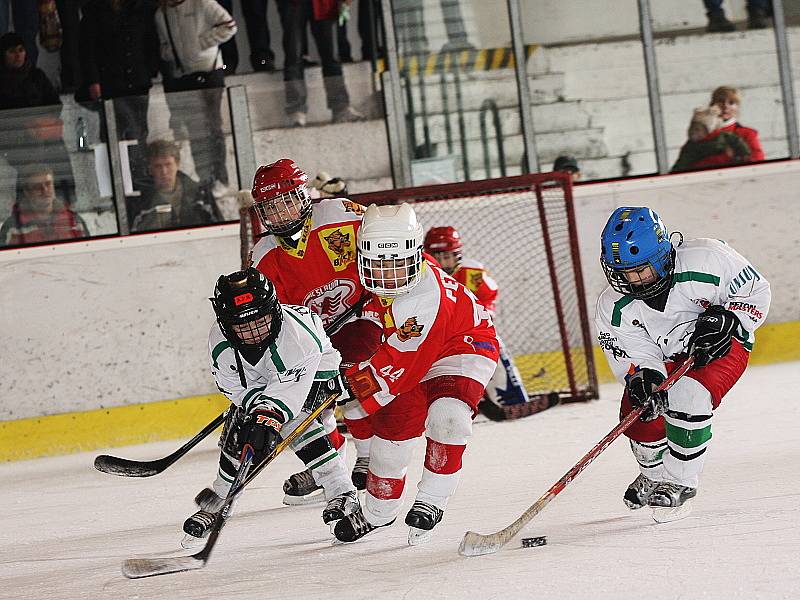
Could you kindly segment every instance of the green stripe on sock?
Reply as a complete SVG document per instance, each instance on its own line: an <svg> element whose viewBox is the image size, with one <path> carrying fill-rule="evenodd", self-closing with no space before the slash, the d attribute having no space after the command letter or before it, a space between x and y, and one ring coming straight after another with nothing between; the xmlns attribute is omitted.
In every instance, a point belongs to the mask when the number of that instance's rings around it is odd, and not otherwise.
<svg viewBox="0 0 800 600"><path fill-rule="evenodd" d="M314 436L321 432L324 432L324 430L321 426L317 428L304 434L293 443L293 446L301 446L304 441Z"/></svg>
<svg viewBox="0 0 800 600"><path fill-rule="evenodd" d="M668 420L666 423L666 429L668 441L681 447L687 449L699 447L709 441L712 437L711 424L703 428L692 430L685 429L672 424Z"/></svg>
<svg viewBox="0 0 800 600"><path fill-rule="evenodd" d="M334 449L326 458L324 458L313 464L308 465L307 468L312 470L317 468L335 458L339 455Z"/></svg>

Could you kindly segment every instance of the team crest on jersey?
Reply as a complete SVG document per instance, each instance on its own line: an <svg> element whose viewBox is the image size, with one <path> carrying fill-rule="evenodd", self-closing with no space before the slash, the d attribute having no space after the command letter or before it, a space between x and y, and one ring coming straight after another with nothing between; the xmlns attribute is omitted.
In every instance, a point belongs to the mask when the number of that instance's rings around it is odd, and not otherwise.
<svg viewBox="0 0 800 600"><path fill-rule="evenodd" d="M468 288L473 291L477 291L483 282L483 273L480 271L472 271L469 275L468 284Z"/></svg>
<svg viewBox="0 0 800 600"><path fill-rule="evenodd" d="M363 216L365 209L362 205L356 203L349 200L343 200L342 203L346 211L347 212L351 212L359 216Z"/></svg>
<svg viewBox="0 0 800 600"><path fill-rule="evenodd" d="M397 329L397 334L400 341L407 341L413 337L419 337L425 325L419 325L417 322L417 318L415 315L414 317L410 317L404 322L402 326Z"/></svg>
<svg viewBox="0 0 800 600"><path fill-rule="evenodd" d="M333 319L355 303L356 285L352 280L342 278L333 280L311 291L304 297L302 304L318 314L321 318L324 326L328 325Z"/></svg>
<svg viewBox="0 0 800 600"><path fill-rule="evenodd" d="M319 232L319 237L323 247L335 271L341 271L347 268L347 266L354 262L356 257L355 242L355 232L352 225L346 225L325 229Z"/></svg>

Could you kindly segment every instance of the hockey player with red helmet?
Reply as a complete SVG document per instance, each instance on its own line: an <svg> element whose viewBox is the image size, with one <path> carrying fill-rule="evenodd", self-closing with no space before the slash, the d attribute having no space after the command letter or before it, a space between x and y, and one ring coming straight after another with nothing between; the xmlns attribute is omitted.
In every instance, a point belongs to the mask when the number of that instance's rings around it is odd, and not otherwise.
<svg viewBox="0 0 800 600"><path fill-rule="evenodd" d="M344 198L330 198L313 205L308 188L308 176L291 159L282 159L257 169L252 190L254 207L265 233L254 245L251 263L274 283L278 297L283 302L306 306L318 314L326 327L357 304L365 291L359 279L356 264L356 238L364 211L363 207ZM357 312L337 331L329 332L333 346L340 351L344 366L368 359L379 345L381 331L374 319L362 318ZM319 487L307 470L291 476L284 485L286 504L300 504L317 499ZM370 432L368 421L349 431L353 436L357 457L352 476L356 488L365 489ZM328 411L323 421L335 447L340 450L345 440L337 430L333 411Z"/></svg>
<svg viewBox="0 0 800 600"><path fill-rule="evenodd" d="M358 236L358 269L363 286L377 296L369 306L380 315L384 340L372 358L347 369L345 376L354 398L343 406L348 427L356 427L360 421L370 416L373 432L364 508L339 521L333 531L341 542L353 542L377 528L393 524L400 511L406 473L416 438L425 433L427 440L424 469L414 504L404 520L410 527L409 544L424 542L441 519L450 497L454 494L459 480L463 456L479 401L498 361L498 346L491 316L461 284L423 258L423 231L410 204L395 206L368 206Z"/></svg>
<svg viewBox="0 0 800 600"><path fill-rule="evenodd" d="M453 226L441 226L429 229L425 236L424 245L425 251L434 257L445 271L474 294L478 300L494 317L499 289L498 285L480 261L462 257L463 242L460 234ZM501 420L507 418L501 407L514 404L520 404L530 401L520 374L511 356L500 339L500 362L486 389L485 400L480 406L481 411L491 419Z"/></svg>

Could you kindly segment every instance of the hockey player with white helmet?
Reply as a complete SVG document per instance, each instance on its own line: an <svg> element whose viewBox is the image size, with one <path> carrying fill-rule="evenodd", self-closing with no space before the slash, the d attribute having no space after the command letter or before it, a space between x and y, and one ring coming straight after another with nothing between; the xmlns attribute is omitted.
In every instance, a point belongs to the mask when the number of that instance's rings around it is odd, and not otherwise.
<svg viewBox="0 0 800 600"><path fill-rule="evenodd" d="M356 237L364 210L360 205L340 196L324 199L313 205L308 188L308 175L291 159L283 159L260 167L255 174L252 192L255 210L266 233L255 243L251 263L274 283L278 297L283 302L306 306L318 314L327 328L339 317L356 307L365 291L359 279L356 264ZM381 329L375 323L375 319L362 318L363 309L352 315L338 330L330 332L331 342L342 356L343 367L370 358L380 342ZM300 504L312 502L319 498L319 485L307 470L293 475L284 483L284 504ZM351 430L357 455L351 478L358 489L365 488L371 430L368 421ZM323 422L335 448L344 453L344 439L337 430L333 410L324 412Z"/></svg>
<svg viewBox="0 0 800 600"><path fill-rule="evenodd" d="M332 380L343 389L339 371L340 355L332 346L317 315L305 307L279 303L271 282L253 267L218 278L212 300L217 319L209 334L209 352L211 368L217 387L233 404L228 414L220 440L221 451L218 475L212 486L201 491L195 500L201 509L184 522L184 547L191 547L198 539L206 536L214 521L214 512L221 507L235 477L244 445L252 447L255 453L253 464L257 464L275 448L281 436L290 434L317 405L325 399ZM331 524L357 509L358 501L344 461L329 440L320 421L310 426L291 446L323 488L327 504L323 512L323 522Z"/></svg>
<svg viewBox="0 0 800 600"><path fill-rule="evenodd" d="M410 526L409 544L425 542L441 519L450 497L454 494L460 477L462 459L478 404L498 361L498 345L490 315L462 285L422 257L423 231L410 204L395 206L368 206L358 236L358 270L363 286L377 296L369 307L379 314L384 340L372 358L347 369L345 376L354 398L344 405L344 418L349 427L368 417L374 431L370 451L370 461L363 511L357 511L337 522L333 532L341 542L353 542L377 528L393 524L400 511L407 470L415 439L425 433L427 440L424 469L414 504L404 520Z"/></svg>
<svg viewBox="0 0 800 600"><path fill-rule="evenodd" d="M599 297L596 313L599 342L615 375L626 386L620 412L622 418L636 406L645 406L644 416L626 431L641 474L628 486L623 499L631 510L650 505L657 521L673 520L688 515L710 443L713 411L744 372L754 341L754 332L766 319L771 297L769 282L742 256L722 241L700 238L686 241L677 233L680 243L673 245L666 227L656 213L647 207L621 207L612 213L601 235L601 263L610 286ZM695 365L666 392L652 392L684 358L691 355Z"/></svg>

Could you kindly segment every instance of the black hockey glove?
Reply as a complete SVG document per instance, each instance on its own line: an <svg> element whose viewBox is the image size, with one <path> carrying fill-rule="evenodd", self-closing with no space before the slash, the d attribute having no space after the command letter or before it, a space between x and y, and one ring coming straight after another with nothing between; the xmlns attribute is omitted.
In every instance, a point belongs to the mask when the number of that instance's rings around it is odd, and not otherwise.
<svg viewBox="0 0 800 600"><path fill-rule="evenodd" d="M277 412L266 408L261 408L251 411L248 415L249 423L249 427L246 438L246 443L250 444L254 451L254 456L253 463L258 464L275 449L280 439L279 433L283 423L283 416Z"/></svg>
<svg viewBox="0 0 800 600"><path fill-rule="evenodd" d="M694 331L689 340L688 353L695 358L695 368L702 367L719 358L723 357L730 351L732 344L732 337L740 331L742 325L735 314L719 305L712 305L697 318Z"/></svg>
<svg viewBox="0 0 800 600"><path fill-rule="evenodd" d="M638 371L628 377L626 385L630 402L635 407L644 407L641 417L641 421L651 421L665 413L668 407L668 400L667 391L653 392L665 379L664 375L655 370L646 368Z"/></svg>

